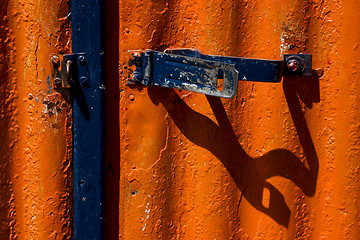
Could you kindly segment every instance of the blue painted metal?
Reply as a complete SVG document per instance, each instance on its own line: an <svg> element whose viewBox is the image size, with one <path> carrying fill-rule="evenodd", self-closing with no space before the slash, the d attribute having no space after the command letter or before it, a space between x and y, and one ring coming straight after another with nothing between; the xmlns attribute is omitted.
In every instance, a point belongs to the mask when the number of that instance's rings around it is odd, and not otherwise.
<svg viewBox="0 0 360 240"><path fill-rule="evenodd" d="M256 59L245 58L224 56L211 55L207 55L203 54L198 50L194 49L170 49L164 52L173 54L182 55L212 61L216 61L230 64L234 64L235 68L238 72L238 80L246 81L265 82L280 82L282 74L283 61L272 60Z"/></svg>
<svg viewBox="0 0 360 240"><path fill-rule="evenodd" d="M196 58L177 55L153 51L145 51L144 53L140 53L140 57L135 57L133 64L138 66L133 74L133 80L146 85L155 85L164 87L175 88L221 97L232 98L236 93L238 76L233 64L204 60ZM218 86L219 73L221 74L220 78L223 79L221 89Z"/></svg>
<svg viewBox="0 0 360 240"><path fill-rule="evenodd" d="M71 0L72 18L72 40L73 52L86 52L87 57L86 61L88 66L89 76L87 88L82 88L83 83L76 79L76 88L73 89L74 100L73 109L73 126L74 142L73 165L74 210L74 240L87 239L103 239L104 219L103 221L104 211L103 205L104 199L104 91L103 93L104 75L103 53L104 46L103 1L99 0Z"/></svg>
<svg viewBox="0 0 360 240"><path fill-rule="evenodd" d="M145 85L154 85L196 92L219 97L232 98L237 92L237 80L245 81L268 82L276 83L281 81L283 73L287 75L304 76L311 76L311 54L293 54L285 55L284 59L280 61L222 56L205 55L195 49L173 49L164 51L165 53L147 50L145 52L135 51L130 61L130 66L135 64L136 68L133 73L131 67L127 69L130 71L131 78L130 83L139 83ZM295 59L299 62L300 68L296 71L292 71L288 69L286 63L287 59Z"/></svg>

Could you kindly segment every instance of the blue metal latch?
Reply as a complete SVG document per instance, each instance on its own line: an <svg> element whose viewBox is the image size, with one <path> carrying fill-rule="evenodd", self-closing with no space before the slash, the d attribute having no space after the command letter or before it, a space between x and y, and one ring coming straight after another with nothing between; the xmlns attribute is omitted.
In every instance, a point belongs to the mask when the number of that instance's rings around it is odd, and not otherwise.
<svg viewBox="0 0 360 240"><path fill-rule="evenodd" d="M142 84L147 86L152 85L180 89L219 97L232 98L237 92L237 84L238 80L246 81L265 82L280 82L282 76L311 76L312 62L312 54L284 54L282 60L272 60L254 59L234 57L206 55L195 49L171 49L164 52L159 52L150 50L142 51L131 51L131 55L129 65L123 67L129 79L129 84Z"/></svg>

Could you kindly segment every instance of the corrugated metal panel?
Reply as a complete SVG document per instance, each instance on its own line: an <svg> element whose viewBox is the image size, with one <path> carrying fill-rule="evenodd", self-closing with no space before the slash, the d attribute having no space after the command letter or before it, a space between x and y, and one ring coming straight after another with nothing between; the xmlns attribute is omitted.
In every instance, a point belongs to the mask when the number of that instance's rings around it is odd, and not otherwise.
<svg viewBox="0 0 360 240"><path fill-rule="evenodd" d="M107 78L106 213L105 232L107 239L174 239L357 239L359 235L359 108L359 47L360 33L358 29L360 4L355 1L260 1L256 0L226 1L117 1L107 2ZM70 161L72 153L71 111L67 102L50 88L48 54L52 52L70 52L70 34L67 1L15 1L5 0L0 2L0 144L1 168L0 187L0 239L71 239L71 172ZM123 52L132 49L144 49L163 50L170 47L191 47L200 49L203 53L273 59L279 59L281 53L302 51L313 54L314 66L324 69L324 77L277 84L243 82L239 84L238 96L231 100L218 99L202 95L154 87L128 87L118 68L125 60Z"/></svg>
<svg viewBox="0 0 360 240"><path fill-rule="evenodd" d="M108 81L113 89L108 90L108 104L114 108L108 115L108 141L114 141L107 148L107 179L108 199L107 214L120 220L109 220L108 231L109 239L117 234L124 239L354 239L359 236L359 120L359 47L360 33L358 29L360 4L355 1L259 1L255 0L233 1L145 1L112 2L111 9L119 7L119 67L125 63L124 52L133 49L163 50L167 48L186 47L196 48L207 54L239 56L254 58L279 59L283 52L304 52L313 54L313 66L324 70L323 77L275 84L240 82L237 97L227 100L155 87L127 87L120 71L120 88L117 92L117 73L111 67ZM107 42L116 45L116 14L109 14L109 20L113 25L107 26L115 32ZM117 111L117 94L120 94L119 121L113 116ZM113 47L107 46L112 52L108 59L118 60ZM120 122L120 134L110 133ZM116 200L117 186L121 190Z"/></svg>
<svg viewBox="0 0 360 240"><path fill-rule="evenodd" d="M68 103L58 94L51 89L49 81L50 70L49 53L54 52L65 52L70 50L70 36L69 21L64 18L68 13L67 1L46 0L34 1L18 1L2 0L0 4L0 92L1 96L0 105L0 157L1 161L0 194L0 239L70 239L72 210L71 203L71 169L70 164L72 148L71 120L71 110Z"/></svg>

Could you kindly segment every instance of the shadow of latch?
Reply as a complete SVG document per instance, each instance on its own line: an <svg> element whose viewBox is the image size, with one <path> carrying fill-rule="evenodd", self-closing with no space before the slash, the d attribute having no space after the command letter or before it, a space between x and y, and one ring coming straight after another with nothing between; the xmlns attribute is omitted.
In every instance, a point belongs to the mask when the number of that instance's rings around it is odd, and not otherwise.
<svg viewBox="0 0 360 240"><path fill-rule="evenodd" d="M281 60L274 60L256 59L210 55L206 55L195 49L171 49L163 52L149 50L143 51L129 51L129 64L123 67L124 72L129 80L129 84L153 85L190 91L219 97L232 98L237 92L237 88L238 80L244 81L265 82L275 83L281 81L282 76L311 76L312 64L312 54L284 54Z"/></svg>

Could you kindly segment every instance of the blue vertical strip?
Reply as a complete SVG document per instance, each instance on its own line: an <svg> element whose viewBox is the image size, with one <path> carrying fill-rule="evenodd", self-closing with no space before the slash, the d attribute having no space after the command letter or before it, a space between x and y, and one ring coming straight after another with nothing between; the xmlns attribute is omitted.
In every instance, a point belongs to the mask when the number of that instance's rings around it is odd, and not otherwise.
<svg viewBox="0 0 360 240"><path fill-rule="evenodd" d="M104 52L104 30L103 19L104 5L102 0L71 0L72 20L72 44L74 53L86 52L89 75L90 87L76 90L73 108L73 122L74 144L73 167L74 209L74 239L77 240L103 239L104 220L103 222L104 210L103 204L104 200L104 92L103 88L104 80L104 63L103 58Z"/></svg>

